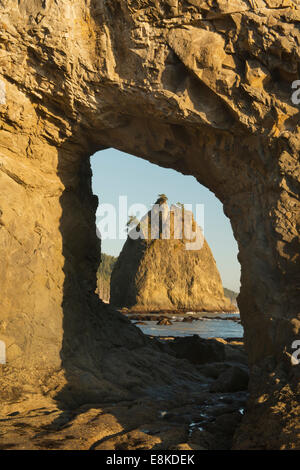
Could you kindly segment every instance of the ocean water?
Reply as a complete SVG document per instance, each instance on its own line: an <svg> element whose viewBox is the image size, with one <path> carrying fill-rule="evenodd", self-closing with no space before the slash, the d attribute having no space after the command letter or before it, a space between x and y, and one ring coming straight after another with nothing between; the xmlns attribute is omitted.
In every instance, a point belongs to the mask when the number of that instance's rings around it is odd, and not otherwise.
<svg viewBox="0 0 300 470"><path fill-rule="evenodd" d="M226 320L215 318L215 316L224 317L233 316L232 314L217 314L214 316L213 314L204 314L211 317L210 319L195 320L191 323L179 321L175 322L171 325L157 325L157 321L144 321L145 325L137 325L145 334L155 336L172 336L179 337L190 336L196 334L203 338L219 337L225 339L231 337L242 338L244 332L241 324L231 320ZM238 319L239 319L239 315L233 315Z"/></svg>

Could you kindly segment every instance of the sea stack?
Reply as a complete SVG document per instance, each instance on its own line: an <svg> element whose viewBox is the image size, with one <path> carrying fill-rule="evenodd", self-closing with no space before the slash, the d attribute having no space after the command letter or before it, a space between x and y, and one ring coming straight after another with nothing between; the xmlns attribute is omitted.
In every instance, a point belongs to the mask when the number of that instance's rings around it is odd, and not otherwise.
<svg viewBox="0 0 300 470"><path fill-rule="evenodd" d="M131 311L159 311L164 310L175 311L182 310L205 311L232 311L234 308L224 293L220 275L217 268L215 260L201 229L195 221L192 212L185 210L184 205L173 205L169 208L164 194L140 222L131 216L129 223L129 233L126 241L112 272L111 279L111 303L120 308L127 308Z"/></svg>

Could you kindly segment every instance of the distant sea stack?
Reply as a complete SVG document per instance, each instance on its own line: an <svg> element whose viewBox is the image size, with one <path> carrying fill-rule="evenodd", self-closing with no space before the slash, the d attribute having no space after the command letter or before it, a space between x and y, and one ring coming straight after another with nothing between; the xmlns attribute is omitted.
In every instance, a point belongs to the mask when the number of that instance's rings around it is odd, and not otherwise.
<svg viewBox="0 0 300 470"><path fill-rule="evenodd" d="M157 311L166 310L175 311L182 310L205 311L232 311L236 309L225 296L220 276L212 253L204 237L201 229L195 222L192 212L185 210L183 206L173 205L169 208L165 196L157 200L157 202L140 222L132 217L128 224L130 230L126 241L112 272L111 279L110 303L120 308L127 308L131 311Z"/></svg>

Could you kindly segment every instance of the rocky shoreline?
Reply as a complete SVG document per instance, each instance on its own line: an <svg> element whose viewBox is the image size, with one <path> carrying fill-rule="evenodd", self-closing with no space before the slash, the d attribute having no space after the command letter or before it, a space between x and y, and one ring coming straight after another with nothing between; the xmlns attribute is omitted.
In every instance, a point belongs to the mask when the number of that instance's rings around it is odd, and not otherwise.
<svg viewBox="0 0 300 470"><path fill-rule="evenodd" d="M1 424L0 439L0 449L23 449L126 450L147 450L151 449L166 450L224 450L233 448L235 433L246 410L248 394L247 390L248 382L247 358L243 348L243 340L235 338L221 339L203 339L195 335L187 338L161 337L149 338L154 351L158 349L169 361L177 360L179 369L182 375L182 385L174 389L173 398L167 397L165 388L149 390L149 395L132 400L122 400L112 403L87 403L75 409L60 408L55 400L46 395L29 395L12 403L2 403L0 409ZM184 377L186 371L193 372L196 378L194 389L189 388L186 383Z"/></svg>
<svg viewBox="0 0 300 470"><path fill-rule="evenodd" d="M194 312L186 311L188 312L161 311L153 312L149 313L143 312L134 313L121 311L126 317L132 321L134 321L136 325L142 324L146 324L145 322L153 321L160 325L170 325L176 322L191 322L195 321L216 320L233 321L240 324L241 322L239 312L211 312L210 315L205 312ZM231 313L233 315L227 316L222 316L222 313L225 314Z"/></svg>

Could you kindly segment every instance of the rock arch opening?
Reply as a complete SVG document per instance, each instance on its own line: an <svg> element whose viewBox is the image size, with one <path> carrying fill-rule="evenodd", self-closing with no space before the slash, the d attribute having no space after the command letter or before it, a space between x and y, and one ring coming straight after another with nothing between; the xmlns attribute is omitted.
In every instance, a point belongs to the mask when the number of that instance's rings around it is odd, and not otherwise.
<svg viewBox="0 0 300 470"><path fill-rule="evenodd" d="M168 195L168 207L183 201L187 210L192 210L194 214L198 213L198 222L202 227L206 238L214 256L227 296L232 291L232 300L240 290L240 266L237 259L238 250L228 218L224 215L222 205L212 193L201 185L192 176L184 176L173 170L163 168L136 157L112 149L108 149L97 153L91 158L93 192L99 199L99 205L96 214L96 223L100 237L101 227L103 227L101 246L103 257L103 267L100 266L98 273L98 292L102 300L109 301L109 274L128 237L127 223L131 214L137 216L141 220L151 208L159 193L163 191Z"/></svg>

